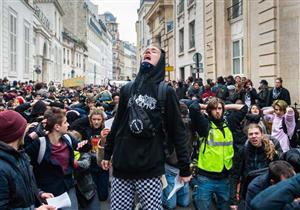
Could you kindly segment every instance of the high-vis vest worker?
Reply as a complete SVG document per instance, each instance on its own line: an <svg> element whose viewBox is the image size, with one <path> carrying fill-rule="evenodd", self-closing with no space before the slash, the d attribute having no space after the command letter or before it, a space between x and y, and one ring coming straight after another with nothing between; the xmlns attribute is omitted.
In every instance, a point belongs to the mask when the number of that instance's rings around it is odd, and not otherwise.
<svg viewBox="0 0 300 210"><path fill-rule="evenodd" d="M224 167L228 170L230 170L232 166L233 162L234 151L233 146L233 138L232 133L228 127L227 123L223 123L224 135L222 131L211 121L209 133L207 139L200 138L201 143L200 147L198 163L198 167L203 170L210 172L222 172Z"/></svg>

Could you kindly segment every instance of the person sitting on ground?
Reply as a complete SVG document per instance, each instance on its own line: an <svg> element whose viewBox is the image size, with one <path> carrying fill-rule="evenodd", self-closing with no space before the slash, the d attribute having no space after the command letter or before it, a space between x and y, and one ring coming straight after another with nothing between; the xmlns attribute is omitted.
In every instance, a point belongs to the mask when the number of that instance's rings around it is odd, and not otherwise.
<svg viewBox="0 0 300 210"><path fill-rule="evenodd" d="M278 160L270 163L267 172L259 176L252 180L248 186L246 194L245 205L246 210L251 210L250 203L254 197L264 190L265 189L272 185L289 178L295 175L296 174L294 169L292 165L288 162L280 160Z"/></svg>
<svg viewBox="0 0 300 210"><path fill-rule="evenodd" d="M295 119L295 114L294 110L290 107L288 107L288 105L285 101L281 100L277 100L273 102L272 107L271 109L268 109L264 111L265 119L267 122L272 122L272 131L271 136L279 140L281 147L284 153L290 149L290 140L289 140L293 135L295 128L296 124Z"/></svg>
<svg viewBox="0 0 300 210"><path fill-rule="evenodd" d="M281 150L281 148L276 148L272 141L265 135L263 135L262 128L257 124L250 124L247 130L248 140L245 145L239 153L235 156L232 175L231 178L231 199L232 207L237 207L238 200L236 199L239 197L244 199L249 182L253 179L250 175L251 172L257 171L260 169L267 168L270 162L279 159L278 155L277 150ZM237 186L240 179L241 181L241 186L239 192L237 190ZM236 196L239 194L240 196Z"/></svg>

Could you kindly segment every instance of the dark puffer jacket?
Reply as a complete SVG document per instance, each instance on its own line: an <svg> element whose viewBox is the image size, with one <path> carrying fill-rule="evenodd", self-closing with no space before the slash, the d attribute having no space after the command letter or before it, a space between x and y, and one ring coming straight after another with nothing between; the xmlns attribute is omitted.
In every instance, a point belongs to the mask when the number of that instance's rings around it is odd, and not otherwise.
<svg viewBox="0 0 300 210"><path fill-rule="evenodd" d="M23 151L19 152L11 147L4 143L0 142L0 205L0 209L3 210L10 209L8 210L19 209L34 209L35 199L38 192L35 182L33 174L32 169L29 162L29 158Z"/></svg>

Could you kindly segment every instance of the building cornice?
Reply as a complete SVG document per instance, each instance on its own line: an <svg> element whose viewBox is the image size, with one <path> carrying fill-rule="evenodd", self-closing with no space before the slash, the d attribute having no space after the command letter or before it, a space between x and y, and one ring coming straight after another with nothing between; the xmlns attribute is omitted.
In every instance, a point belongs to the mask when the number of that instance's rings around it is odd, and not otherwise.
<svg viewBox="0 0 300 210"><path fill-rule="evenodd" d="M52 3L54 4L56 8L59 12L61 16L64 16L65 14L61 6L58 1L59 0L34 0L34 3Z"/></svg>
<svg viewBox="0 0 300 210"><path fill-rule="evenodd" d="M157 13L159 13L159 12L164 10L165 7L169 6L173 6L173 4L172 0L157 0L152 6L149 10L145 16L146 22L147 20L147 24L148 23L152 22L150 21L156 18L154 17L157 17Z"/></svg>

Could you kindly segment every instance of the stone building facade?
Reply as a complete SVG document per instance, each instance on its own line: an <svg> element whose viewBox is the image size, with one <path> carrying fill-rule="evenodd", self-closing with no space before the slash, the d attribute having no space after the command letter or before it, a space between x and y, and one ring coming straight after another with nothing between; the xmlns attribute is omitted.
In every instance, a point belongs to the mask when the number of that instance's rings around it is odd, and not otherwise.
<svg viewBox="0 0 300 210"><path fill-rule="evenodd" d="M64 16L64 12L61 6L57 0L34 0L35 5L39 8L40 14L44 14L44 16L49 22L50 37L50 41L48 51L48 56L49 60L44 59L39 61L39 58L37 57L37 63L42 63L42 67L41 80L45 82L52 81L56 83L62 83L62 53L63 49L62 44L62 30L63 32L62 17ZM47 62L47 64L44 63Z"/></svg>
<svg viewBox="0 0 300 210"><path fill-rule="evenodd" d="M200 75L195 74L197 70L193 57L195 53L199 53L203 56L204 51L204 47L203 24L203 4L204 0L176 0L175 3L176 7L175 16L175 32L176 34L175 38L176 48L176 57L175 61L176 71L176 78L183 80L187 79L187 77L192 76L195 78L199 76L203 78L204 74L199 68Z"/></svg>
<svg viewBox="0 0 300 210"><path fill-rule="evenodd" d="M10 80L19 80L23 81L34 80L45 82L47 83L51 81L58 83L62 83L62 38L61 34L62 30L62 22L61 20L64 13L57 0L15 0L17 1L3 0L0 5L1 15L0 34L1 49L0 58L0 74L1 78L6 77Z"/></svg>
<svg viewBox="0 0 300 210"><path fill-rule="evenodd" d="M113 61L113 65L112 63L113 68L112 73L112 77L114 80L118 80L120 78L121 70L120 65L121 67L121 58L120 60L121 52L121 42L118 27L117 19L113 14L109 12L104 12L106 13L102 14L99 16L100 18L106 26L108 30L112 36L112 43Z"/></svg>
<svg viewBox="0 0 300 210"><path fill-rule="evenodd" d="M80 40L75 36L69 32L65 29L62 35L63 35L63 79L68 79L78 77L83 77L85 74L86 68L85 70L86 65L87 53L87 48L85 43Z"/></svg>
<svg viewBox="0 0 300 210"><path fill-rule="evenodd" d="M137 59L137 63L140 63L141 59L141 56L145 49L151 42L151 35L149 31L149 27L146 22L145 19L145 17L149 10L152 6L154 4L155 0L140 0L140 6L137 12L138 14L138 19L136 23L137 41L136 51ZM137 67L139 68L139 64Z"/></svg>
<svg viewBox="0 0 300 210"><path fill-rule="evenodd" d="M299 61L300 49L300 32L299 27L300 1L260 0L249 1L241 0L227 0L223 1L213 0L206 0L204 3L204 39L205 55L204 66L205 77L216 79L217 76L223 75L243 75L249 78L253 81L255 86L258 86L260 79L266 79L272 87L276 77L282 77L284 86L290 90L292 102L300 103L300 95L299 91L300 85L300 65Z"/></svg>
<svg viewBox="0 0 300 210"><path fill-rule="evenodd" d="M87 49L86 69L85 76L86 83L91 84L102 84L106 82L111 77L112 73L112 61L113 57L112 48L112 39L111 35L107 30L105 24L101 20L98 14L98 7L92 3L88 0L66 1L60 0L61 5L66 12L66 14L63 18L64 27L73 34L81 40L86 43Z"/></svg>
<svg viewBox="0 0 300 210"><path fill-rule="evenodd" d="M131 79L135 78L137 74L137 70L136 65L137 67L136 56L136 47L128 42L124 41L121 43L123 44L124 54L124 67L121 71L120 79L123 80Z"/></svg>
<svg viewBox="0 0 300 210"><path fill-rule="evenodd" d="M151 35L151 43L156 44L162 47L166 52L166 65L174 69L175 63L175 44L174 42L175 38L174 31L173 8L173 0L156 0L149 10L145 17L146 22L149 26L149 31ZM172 80L176 78L176 71L172 71L167 73L167 77Z"/></svg>
<svg viewBox="0 0 300 210"><path fill-rule="evenodd" d="M33 10L33 5L28 3L24 1L11 1L5 0L0 2L0 23L0 43L0 78L6 77L12 81L15 80L28 80L32 78L33 66L33 61L34 49L32 41L33 39L33 27L34 23Z"/></svg>

